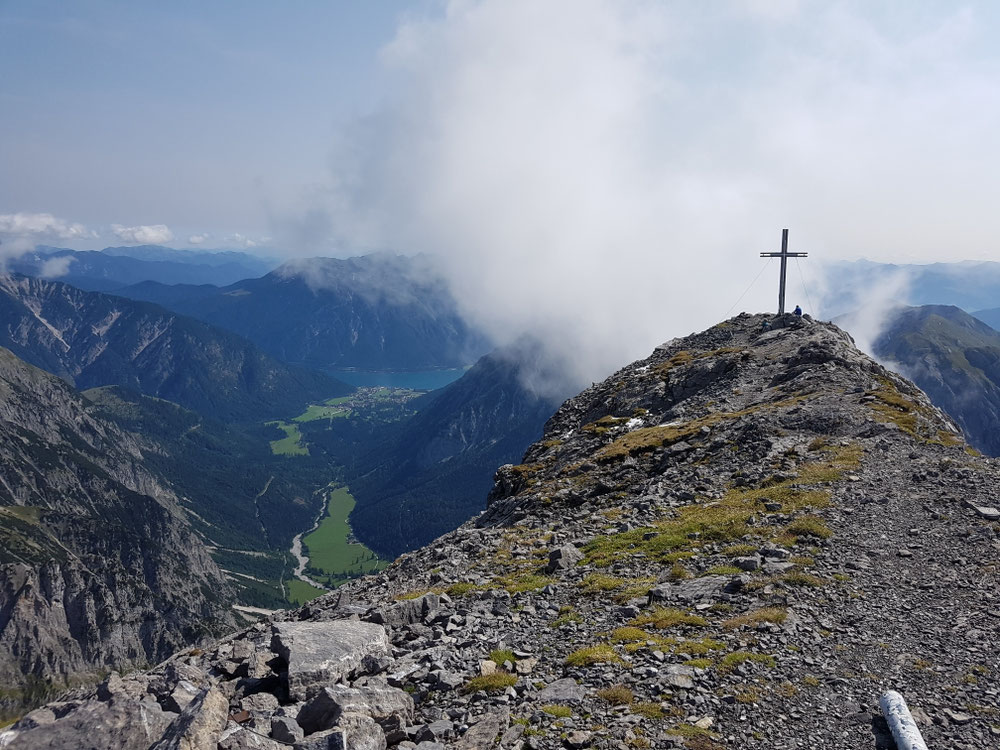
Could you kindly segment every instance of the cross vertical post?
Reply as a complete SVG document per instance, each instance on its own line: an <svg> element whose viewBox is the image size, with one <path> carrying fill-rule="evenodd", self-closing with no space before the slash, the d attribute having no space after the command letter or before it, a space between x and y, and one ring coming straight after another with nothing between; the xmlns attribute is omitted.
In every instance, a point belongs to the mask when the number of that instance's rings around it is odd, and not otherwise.
<svg viewBox="0 0 1000 750"><path fill-rule="evenodd" d="M788 228L782 230L782 243L780 252L764 252L760 253L760 257L778 257L781 259L778 303L779 303L778 315L783 315L785 311L785 299L786 279L787 259L790 257L808 257L808 253L796 252L788 252Z"/></svg>

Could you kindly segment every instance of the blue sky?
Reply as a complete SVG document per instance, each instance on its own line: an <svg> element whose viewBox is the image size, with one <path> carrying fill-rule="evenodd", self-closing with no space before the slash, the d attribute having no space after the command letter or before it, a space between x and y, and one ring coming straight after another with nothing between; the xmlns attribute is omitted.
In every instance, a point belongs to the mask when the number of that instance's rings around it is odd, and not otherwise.
<svg viewBox="0 0 1000 750"><path fill-rule="evenodd" d="M236 232L251 239L267 235L273 206L327 178L327 156L335 130L375 106L379 87L378 50L394 36L397 18L421 10L421 5L393 1L320 3L230 2L31 2L0 2L0 108L5 114L0 120L0 213L45 213L92 228L166 224L182 243L191 234L211 233L217 242Z"/></svg>
<svg viewBox="0 0 1000 750"><path fill-rule="evenodd" d="M0 1L0 216L21 215L21 222L0 222L0 233L42 228L30 238L94 246L172 236L172 245L271 245L290 255L386 248L406 250L427 241L397 231L411 220L438 168L465 154L464 169L499 169L498 191L549 178L541 169L582 170L567 181L586 182L593 149L662 167L609 175L613 179L655 182L666 212L706 209L768 237L782 224L793 224L808 242L839 256L934 261L945 251L983 260L995 253L992 203L1000 165L992 139L998 120L998 11L995 3L734 1L713 3L458 0L451 2L55 2ZM624 154L617 135L546 135L613 114L614 107L635 133L636 153ZM482 195L476 205L455 205L505 224L503 197ZM545 90L546 75L588 78ZM499 153L512 150L504 164L478 163L484 151ZM461 76L480 73L484 88L461 90ZM689 213L690 234L705 233L705 217ZM525 134L523 150L510 138L534 124L542 135ZM441 228L419 222L407 232L436 234ZM495 112L508 130L481 128ZM633 38L611 39L597 29L614 29ZM591 45L613 45L608 54L588 54ZM559 162L552 150L581 148ZM445 150L436 141L446 133L453 140Z"/></svg>

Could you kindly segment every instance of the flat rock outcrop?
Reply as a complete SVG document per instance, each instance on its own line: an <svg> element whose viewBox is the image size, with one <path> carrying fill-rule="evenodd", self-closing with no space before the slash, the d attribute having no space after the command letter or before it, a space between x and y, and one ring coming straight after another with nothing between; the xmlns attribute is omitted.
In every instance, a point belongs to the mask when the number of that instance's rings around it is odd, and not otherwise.
<svg viewBox="0 0 1000 750"><path fill-rule="evenodd" d="M220 747L561 748L892 748L876 700L890 687L904 695L930 747L992 748L1000 742L1000 666L995 645L1000 619L998 526L975 508L1000 508L998 466L968 448L953 425L917 389L859 352L846 334L833 326L787 316L763 331L764 316L741 315L704 332L671 342L563 404L520 465L502 467L485 513L375 575L354 581L294 612L280 613L202 651L181 652L152 671L117 679L61 708L32 713L0 736L0 747L35 747L35 738L88 712L129 699L179 718L177 688L216 691L228 701L228 722L206 741ZM286 643L272 634L303 625L333 634L339 626L381 628L388 650L377 654L357 645L349 668L302 692L293 675L297 640ZM109 734L104 748L128 746Z"/></svg>

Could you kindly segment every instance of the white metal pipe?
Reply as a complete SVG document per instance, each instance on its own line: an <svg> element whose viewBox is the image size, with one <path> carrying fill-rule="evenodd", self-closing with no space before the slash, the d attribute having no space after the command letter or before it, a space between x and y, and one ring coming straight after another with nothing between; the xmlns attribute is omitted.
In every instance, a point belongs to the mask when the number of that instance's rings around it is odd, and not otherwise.
<svg viewBox="0 0 1000 750"><path fill-rule="evenodd" d="M899 693L890 690L883 693L880 699L880 705L896 744L898 750L928 750L920 732L903 698Z"/></svg>

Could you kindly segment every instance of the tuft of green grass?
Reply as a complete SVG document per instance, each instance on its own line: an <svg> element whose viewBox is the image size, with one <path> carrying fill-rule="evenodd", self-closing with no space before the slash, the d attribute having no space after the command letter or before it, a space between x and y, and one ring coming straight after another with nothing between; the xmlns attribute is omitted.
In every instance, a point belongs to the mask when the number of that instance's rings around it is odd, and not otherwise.
<svg viewBox="0 0 1000 750"><path fill-rule="evenodd" d="M665 718L665 713L659 703L651 702L640 702L634 704L630 707L630 711L634 714L639 715L651 720L659 720Z"/></svg>
<svg viewBox="0 0 1000 750"><path fill-rule="evenodd" d="M500 578L494 580L494 583L512 594L539 590L555 581L551 578L536 574L528 574L519 576L508 576Z"/></svg>
<svg viewBox="0 0 1000 750"><path fill-rule="evenodd" d="M395 596L395 601L401 601L417 599L427 594L432 593L439 594L444 593L444 589L438 588L426 588L424 589L420 589L408 591Z"/></svg>
<svg viewBox="0 0 1000 750"><path fill-rule="evenodd" d="M719 671L724 673L731 671L738 665L748 662L763 664L767 667L772 668L776 666L776 661L773 656L766 654L762 654L744 651L736 651L725 655L719 662Z"/></svg>
<svg viewBox="0 0 1000 750"><path fill-rule="evenodd" d="M540 707L543 712L551 716L558 718L569 718L572 714L572 710L569 706L557 704L547 704Z"/></svg>
<svg viewBox="0 0 1000 750"><path fill-rule="evenodd" d="M675 581L685 580L693 578L693 574L679 561L673 563L667 575L668 580Z"/></svg>
<svg viewBox="0 0 1000 750"><path fill-rule="evenodd" d="M664 629L679 626L704 627L709 623L703 616L691 614L674 608L658 607L651 611L640 615L632 620L629 624L638 627L650 625L658 629Z"/></svg>
<svg viewBox="0 0 1000 750"><path fill-rule="evenodd" d="M695 726L691 724L681 724L667 730L667 735L678 736L684 738L709 737L716 737L715 733L711 732L710 730Z"/></svg>
<svg viewBox="0 0 1000 750"><path fill-rule="evenodd" d="M833 533L821 518L807 515L794 520L784 528L784 533L797 537L808 536L824 539L832 537Z"/></svg>
<svg viewBox="0 0 1000 750"><path fill-rule="evenodd" d="M482 590L482 587L470 582L459 582L449 586L445 589L445 593L452 597L461 597L473 592Z"/></svg>
<svg viewBox="0 0 1000 750"><path fill-rule="evenodd" d="M504 649L498 649L490 652L489 659L499 666L503 666L507 662L514 663L516 662L516 658L512 650Z"/></svg>
<svg viewBox="0 0 1000 750"><path fill-rule="evenodd" d="M582 426L580 429L585 432L596 435L602 435L617 426L628 421L628 417L617 417L608 415L595 421Z"/></svg>
<svg viewBox="0 0 1000 750"><path fill-rule="evenodd" d="M612 640L623 643L638 642L642 642L653 639L650 634L640 628L626 626L628 627L620 627L611 632L611 636Z"/></svg>
<svg viewBox="0 0 1000 750"><path fill-rule="evenodd" d="M631 705L634 700L634 695L632 690L624 685L619 684L599 690L595 693L599 698L614 706L623 705Z"/></svg>
<svg viewBox="0 0 1000 750"><path fill-rule="evenodd" d="M573 607L568 605L564 605L560 607L558 618L549 623L550 627L557 628L572 623L577 623L583 620Z"/></svg>
<svg viewBox="0 0 1000 750"><path fill-rule="evenodd" d="M725 620L722 624L725 629L735 629L746 626L754 626L765 623L780 624L786 620L788 615L787 610L775 607L769 607L756 610Z"/></svg>
<svg viewBox="0 0 1000 750"><path fill-rule="evenodd" d="M565 660L565 664L569 666L589 666L600 663L604 663L619 664L623 663L621 656L615 651L613 647L607 644L598 644L596 645L579 649L570 654Z"/></svg>
<svg viewBox="0 0 1000 750"><path fill-rule="evenodd" d="M694 658L686 661L685 665L695 668L702 669L707 669L713 665L713 660L708 658Z"/></svg>
<svg viewBox="0 0 1000 750"><path fill-rule="evenodd" d="M760 699L760 692L757 687L750 685L744 685L735 689L734 693L734 697L737 703L744 704L756 704Z"/></svg>
<svg viewBox="0 0 1000 750"><path fill-rule="evenodd" d="M504 691L508 687L513 687L517 682L517 676L505 672L499 671L492 674L479 676L470 679L462 688L462 692L467 693L472 693L480 691L484 691L488 693L496 693Z"/></svg>

